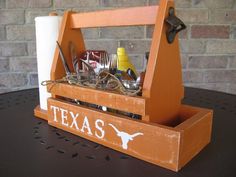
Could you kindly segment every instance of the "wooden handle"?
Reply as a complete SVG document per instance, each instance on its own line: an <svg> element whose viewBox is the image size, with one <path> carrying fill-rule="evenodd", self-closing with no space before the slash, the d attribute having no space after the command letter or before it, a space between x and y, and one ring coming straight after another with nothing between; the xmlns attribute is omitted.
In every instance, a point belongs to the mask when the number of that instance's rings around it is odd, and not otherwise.
<svg viewBox="0 0 236 177"><path fill-rule="evenodd" d="M50 11L49 16L57 16L59 15L55 12L51 12Z"/></svg>

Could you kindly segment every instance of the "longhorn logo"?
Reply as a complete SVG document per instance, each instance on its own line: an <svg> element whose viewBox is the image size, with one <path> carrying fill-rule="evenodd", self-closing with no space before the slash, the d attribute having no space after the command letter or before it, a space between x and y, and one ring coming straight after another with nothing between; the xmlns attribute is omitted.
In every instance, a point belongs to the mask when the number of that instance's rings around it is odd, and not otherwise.
<svg viewBox="0 0 236 177"><path fill-rule="evenodd" d="M120 137L122 141L122 148L126 150L127 148L128 150L128 142L134 140L132 139L136 137L137 136L142 135L144 134L139 132L132 134L134 135L131 135L125 132L119 131L114 125L110 124L107 124L110 126L114 129L118 137Z"/></svg>

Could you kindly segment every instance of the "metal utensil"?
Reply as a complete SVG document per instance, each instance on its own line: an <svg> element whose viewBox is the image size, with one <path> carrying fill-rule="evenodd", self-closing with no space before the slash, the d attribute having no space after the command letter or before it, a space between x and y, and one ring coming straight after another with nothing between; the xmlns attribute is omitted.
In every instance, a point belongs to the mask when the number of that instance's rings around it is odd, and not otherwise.
<svg viewBox="0 0 236 177"><path fill-rule="evenodd" d="M130 68L125 72L134 80L137 80L137 77L133 70Z"/></svg>
<svg viewBox="0 0 236 177"><path fill-rule="evenodd" d="M140 83L133 80L122 80L122 83L124 87L130 90L138 90L140 86Z"/></svg>
<svg viewBox="0 0 236 177"><path fill-rule="evenodd" d="M60 45L59 44L57 40L56 42L59 49L60 58L61 58L65 71L67 76L72 74L71 73L71 72L67 63L63 52Z"/></svg>

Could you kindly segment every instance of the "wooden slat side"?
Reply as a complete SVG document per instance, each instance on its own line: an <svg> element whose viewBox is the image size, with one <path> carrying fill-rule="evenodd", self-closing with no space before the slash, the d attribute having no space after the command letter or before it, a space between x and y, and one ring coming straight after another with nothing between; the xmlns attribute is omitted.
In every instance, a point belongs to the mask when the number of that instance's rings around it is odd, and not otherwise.
<svg viewBox="0 0 236 177"><path fill-rule="evenodd" d="M181 142L180 151L179 158L180 156L179 163L179 168L181 168L188 162L196 155L209 143L211 139L212 125L213 112L210 110L203 109L198 113L175 128L180 132L181 132Z"/></svg>
<svg viewBox="0 0 236 177"><path fill-rule="evenodd" d="M158 9L158 6L148 6L144 7L135 7L123 9L110 10L93 12L81 13L72 14L71 19L71 28L75 29L80 28L100 27L117 26L123 26L144 25L150 25L155 24L156 17Z"/></svg>
<svg viewBox="0 0 236 177"><path fill-rule="evenodd" d="M70 132L74 134L98 143L116 150L146 161L172 170L177 171L177 164L180 140L180 132L171 130L165 128L135 120L120 117L100 111L98 111L60 101L53 99L48 99L48 106L49 124Z"/></svg>
<svg viewBox="0 0 236 177"><path fill-rule="evenodd" d="M67 84L59 83L58 84L54 84L48 85L48 91L53 94L55 95L73 99L78 99L78 100L103 106L127 112L129 112L144 116L145 114L145 105L146 101L144 98L140 97L133 97L119 94L110 92L104 92L104 91L81 87Z"/></svg>

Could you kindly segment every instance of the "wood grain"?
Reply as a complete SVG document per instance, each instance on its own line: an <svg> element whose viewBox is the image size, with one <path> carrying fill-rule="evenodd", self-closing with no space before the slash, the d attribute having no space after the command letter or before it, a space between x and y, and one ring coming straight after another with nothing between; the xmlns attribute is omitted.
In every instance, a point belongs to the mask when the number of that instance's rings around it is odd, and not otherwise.
<svg viewBox="0 0 236 177"><path fill-rule="evenodd" d="M83 28L99 27L124 26L146 25L151 25L155 24L156 19L156 15L158 11L158 6L149 6L145 7L135 7L124 9L120 9L101 11L94 12L80 13L72 14L71 19L71 25L70 27L74 29Z"/></svg>
<svg viewBox="0 0 236 177"><path fill-rule="evenodd" d="M95 104L100 106L104 106L118 110L132 113L144 116L145 114L145 106L146 101L144 98L140 97L133 97L120 94L112 92L107 92L90 88L88 88L60 83L56 84L52 84L47 86L49 92L50 92L55 95L60 96L67 98L75 99L89 103Z"/></svg>

